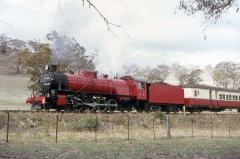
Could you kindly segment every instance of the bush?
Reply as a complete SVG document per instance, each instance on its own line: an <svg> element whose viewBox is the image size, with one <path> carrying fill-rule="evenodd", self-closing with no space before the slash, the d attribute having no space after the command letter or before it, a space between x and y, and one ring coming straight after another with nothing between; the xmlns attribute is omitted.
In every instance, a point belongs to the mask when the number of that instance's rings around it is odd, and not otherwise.
<svg viewBox="0 0 240 159"><path fill-rule="evenodd" d="M98 129L100 125L100 122L98 118L94 116L91 116L87 117L82 120L83 126L84 129L93 130L96 128Z"/></svg>
<svg viewBox="0 0 240 159"><path fill-rule="evenodd" d="M82 131L87 130L92 131L96 129L96 128L98 129L100 125L100 120L94 116L86 116L86 117L76 120L75 121L75 122L68 123L67 126L71 128L70 129L74 130L75 131Z"/></svg>
<svg viewBox="0 0 240 159"><path fill-rule="evenodd" d="M0 130L4 128L6 124L7 116L8 115L4 114L0 113Z"/></svg>
<svg viewBox="0 0 240 159"><path fill-rule="evenodd" d="M112 124L119 125L125 125L126 123L126 121L123 116L115 116L112 121L114 123Z"/></svg>
<svg viewBox="0 0 240 159"><path fill-rule="evenodd" d="M154 115L155 119L164 120L165 118L165 114L162 112L156 112L155 117Z"/></svg>

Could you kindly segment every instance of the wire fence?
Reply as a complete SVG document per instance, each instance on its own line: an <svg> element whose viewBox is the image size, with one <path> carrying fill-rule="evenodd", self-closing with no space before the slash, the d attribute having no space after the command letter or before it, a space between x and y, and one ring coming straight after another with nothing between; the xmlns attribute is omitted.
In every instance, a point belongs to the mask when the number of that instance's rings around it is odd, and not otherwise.
<svg viewBox="0 0 240 159"><path fill-rule="evenodd" d="M65 113L28 112L0 112L0 142L56 142L54 143L75 141L82 142L104 142L124 140L128 141L135 140L153 140L187 137L207 137L211 138L222 137L240 137L240 115L216 115L212 114L206 115L178 115L158 113L151 114L143 113L130 113L108 114L87 114Z"/></svg>

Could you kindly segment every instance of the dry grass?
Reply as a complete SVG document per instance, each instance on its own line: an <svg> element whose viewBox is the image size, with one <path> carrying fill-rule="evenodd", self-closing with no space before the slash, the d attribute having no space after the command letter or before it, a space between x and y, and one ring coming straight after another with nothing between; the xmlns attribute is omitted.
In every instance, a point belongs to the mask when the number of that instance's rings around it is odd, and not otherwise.
<svg viewBox="0 0 240 159"><path fill-rule="evenodd" d="M59 142L67 142L73 140L84 142L95 141L95 129L97 126L97 141L106 142L109 140L128 140L128 118L129 120L129 136L130 140L153 140L155 134L155 139L159 139L166 138L166 134L167 134L165 118L159 119L155 118L154 129L153 128L153 124L154 114L80 114L75 114L69 113L65 114L59 114L58 138ZM187 116L177 115L173 115L170 117L171 121L171 132L172 138L191 137L240 137L240 128L239 124L240 120L240 115L199 115ZM10 113L10 137L11 142L28 142L45 140L55 142L56 120L56 115L54 112L53 114L41 112L36 112L32 113ZM0 140L5 140L6 136L6 113L0 113Z"/></svg>
<svg viewBox="0 0 240 159"><path fill-rule="evenodd" d="M147 159L169 159L180 158L184 159L197 158L205 159L210 158L214 158L223 159L231 157L232 158L239 158L239 151L240 145L239 139L213 138L215 139L203 138L183 138L179 139L171 139L173 140L162 139L154 141L153 140L137 141L130 141L121 140L117 141L113 140L109 140L108 142L80 142L77 140L73 140L69 139L69 142L61 142L57 144L50 142L46 141L42 142L34 142L26 144L19 143L15 143L5 144L0 145L0 157L11 158L32 158L36 159L43 158L63 158L74 159L78 158L93 159Z"/></svg>
<svg viewBox="0 0 240 159"><path fill-rule="evenodd" d="M27 88L29 77L25 75L10 74L6 74L0 73L0 110L7 110L5 109L12 110L24 110L29 109L29 107L25 102L28 96L29 97L31 93Z"/></svg>
<svg viewBox="0 0 240 159"><path fill-rule="evenodd" d="M225 155L240 148L239 135L240 129L239 125L240 115L198 115L188 116L174 115L170 116L172 128L171 131L172 139L166 139L165 115L156 119L156 114L131 114L73 114L69 113L65 114L58 114L59 118L58 137L58 144L55 144L56 118L57 114L53 113L36 112L32 113L10 113L10 125L9 144L0 148L0 156L8 154L17 157L25 155L25 158L51 158L55 157L60 158L166 158L199 158L197 157L208 158L219 156L225 159ZM0 146L6 139L6 113L0 113ZM97 126L97 144L95 141L95 126ZM155 117L155 139L154 141L153 122ZM192 120L194 124L194 139L192 136ZM129 120L129 128L130 141L128 141L128 118ZM230 139L229 136L229 123L231 123L230 132ZM213 128L211 122L211 121L213 121ZM210 137L213 133L213 138Z"/></svg>

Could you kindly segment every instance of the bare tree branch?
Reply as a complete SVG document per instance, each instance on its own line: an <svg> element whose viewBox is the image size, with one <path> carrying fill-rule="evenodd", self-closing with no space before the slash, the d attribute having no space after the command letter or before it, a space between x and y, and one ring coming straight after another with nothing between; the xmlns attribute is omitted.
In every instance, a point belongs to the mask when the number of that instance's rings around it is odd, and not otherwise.
<svg viewBox="0 0 240 159"><path fill-rule="evenodd" d="M11 27L12 27L12 25L0 19L0 22Z"/></svg>
<svg viewBox="0 0 240 159"><path fill-rule="evenodd" d="M106 24L109 32L111 29L110 30L110 25L114 26L115 27L122 28L122 26L117 24L115 24L109 21L99 10L90 0L86 0L82 0L83 4L84 7L85 5L85 1L88 3L90 9L91 6L92 8L93 6L93 8L100 16Z"/></svg>
<svg viewBox="0 0 240 159"><path fill-rule="evenodd" d="M96 6L97 5L93 4L90 0L82 0L82 4L84 7L87 2L89 8L90 8L92 7L99 15L106 24L108 31L110 31L113 35L115 38L116 36L111 29L110 25L111 26L112 26L123 29L125 33L126 33L128 38L130 38L129 34L128 33L125 28L121 25L120 25L113 23L106 18L102 13ZM61 0L57 1L59 2L59 9L60 7Z"/></svg>

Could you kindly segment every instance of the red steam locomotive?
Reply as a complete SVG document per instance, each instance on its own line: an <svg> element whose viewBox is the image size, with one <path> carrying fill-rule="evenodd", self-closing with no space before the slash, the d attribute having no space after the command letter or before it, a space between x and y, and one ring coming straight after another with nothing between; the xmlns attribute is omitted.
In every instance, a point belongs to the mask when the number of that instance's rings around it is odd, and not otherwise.
<svg viewBox="0 0 240 159"><path fill-rule="evenodd" d="M41 75L40 75L38 83L39 89L37 94L32 94L32 96L27 99L27 103L31 104L33 109L55 109L59 110L100 111L102 112L119 110L120 111L129 111L133 110L142 111L159 110L168 112L171 111L177 111L185 109L188 111L221 111L227 109L236 109L240 110L240 90L227 89L202 85L193 85L175 86L164 83L149 83L145 81L135 79L130 76L125 76L118 79L117 78L111 79L106 75L102 77L97 77L97 72L87 71L82 71L77 74L60 73L55 71L47 71Z"/></svg>

